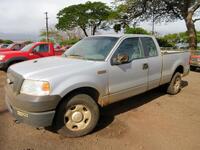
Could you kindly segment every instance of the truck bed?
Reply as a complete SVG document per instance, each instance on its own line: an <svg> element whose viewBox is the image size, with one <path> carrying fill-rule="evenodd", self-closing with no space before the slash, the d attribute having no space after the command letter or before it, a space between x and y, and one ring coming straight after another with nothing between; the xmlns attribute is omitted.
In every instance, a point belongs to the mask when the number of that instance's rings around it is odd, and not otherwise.
<svg viewBox="0 0 200 150"><path fill-rule="evenodd" d="M187 71L189 67L189 61L188 61L190 56L190 52L188 51L172 50L163 50L161 51L162 57L162 78L161 82L162 84L166 83L170 81L174 71L176 67L180 65L181 66L185 66L183 71L183 75L187 74L188 73Z"/></svg>

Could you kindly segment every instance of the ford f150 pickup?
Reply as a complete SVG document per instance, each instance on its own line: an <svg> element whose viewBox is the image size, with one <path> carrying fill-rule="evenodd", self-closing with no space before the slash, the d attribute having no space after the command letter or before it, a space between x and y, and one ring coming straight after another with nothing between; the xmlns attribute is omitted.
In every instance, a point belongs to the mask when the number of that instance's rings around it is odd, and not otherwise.
<svg viewBox="0 0 200 150"><path fill-rule="evenodd" d="M13 64L27 60L29 60L44 57L59 55L62 55L63 53L63 51L58 50L54 50L54 47L52 43L42 42L38 42L30 44L29 44L19 51L14 51L0 52L0 69L3 70L7 70L8 67Z"/></svg>
<svg viewBox="0 0 200 150"><path fill-rule="evenodd" d="M12 43L14 44L10 44L8 47L4 48L0 48L0 52L1 52L4 51L2 52L7 51L17 51L22 49L25 45L25 43Z"/></svg>
<svg viewBox="0 0 200 150"><path fill-rule="evenodd" d="M189 73L189 64L190 52L167 51L161 52L155 37L144 35L102 35L100 36L94 36L83 39L73 46L60 57L52 57L23 62L14 65L10 67L7 73L6 96L6 102L9 110L17 120L31 125L37 127L53 126L59 133L69 137L76 137L85 135L92 131L98 123L100 111L99 110L100 106L104 106L127 98L147 91L162 85L166 85L166 92L173 95L178 93L181 89L181 78Z"/></svg>

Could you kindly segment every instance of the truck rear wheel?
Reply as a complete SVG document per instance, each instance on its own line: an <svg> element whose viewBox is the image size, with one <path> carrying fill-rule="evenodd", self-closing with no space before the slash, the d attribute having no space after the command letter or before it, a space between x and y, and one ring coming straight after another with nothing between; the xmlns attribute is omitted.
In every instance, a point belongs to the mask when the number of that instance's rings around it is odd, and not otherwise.
<svg viewBox="0 0 200 150"><path fill-rule="evenodd" d="M86 94L77 94L72 96L69 99L64 101L60 106L56 115L55 123L58 133L67 137L79 137L87 134L91 132L96 126L98 122L99 118L99 108L95 101L94 101L92 97Z"/></svg>
<svg viewBox="0 0 200 150"><path fill-rule="evenodd" d="M182 83L181 74L178 72L176 72L172 78L172 79L168 86L167 91L168 94L174 95L180 92L181 88L181 81Z"/></svg>

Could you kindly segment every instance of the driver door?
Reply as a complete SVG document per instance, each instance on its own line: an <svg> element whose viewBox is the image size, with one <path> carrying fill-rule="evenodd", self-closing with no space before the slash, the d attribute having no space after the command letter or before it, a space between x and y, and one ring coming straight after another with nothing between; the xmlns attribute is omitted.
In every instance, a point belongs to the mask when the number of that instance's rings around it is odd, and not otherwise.
<svg viewBox="0 0 200 150"><path fill-rule="evenodd" d="M128 38L127 38L123 40L113 55L111 59L115 59L116 55L123 54L128 55L130 61L124 64L120 64L114 65L110 64L109 69L109 99L111 103L122 99L127 98L146 91L147 89L147 83L148 67L145 67L147 63L147 61L144 55L143 49L142 49L140 40L138 37Z"/></svg>
<svg viewBox="0 0 200 150"><path fill-rule="evenodd" d="M38 45L32 49L32 52L28 55L32 58L30 59L42 58L40 57L45 57L49 56L49 50L50 52L49 48L49 44L41 44L39 45Z"/></svg>

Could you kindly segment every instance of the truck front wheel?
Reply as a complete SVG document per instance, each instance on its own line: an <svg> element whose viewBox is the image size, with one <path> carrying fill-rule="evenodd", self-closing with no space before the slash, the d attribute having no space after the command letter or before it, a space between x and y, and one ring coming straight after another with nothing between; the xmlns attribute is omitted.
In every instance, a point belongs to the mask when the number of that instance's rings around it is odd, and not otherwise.
<svg viewBox="0 0 200 150"><path fill-rule="evenodd" d="M174 95L180 92L181 88L181 81L182 83L181 74L178 72L176 72L172 78L171 82L169 84L167 89L167 93L170 94Z"/></svg>
<svg viewBox="0 0 200 150"><path fill-rule="evenodd" d="M58 109L55 120L56 130L57 128L58 133L67 137L79 137L87 134L91 132L96 126L98 122L99 118L99 108L95 101L94 101L92 97L86 94L74 94L71 98L67 99L62 103Z"/></svg>

